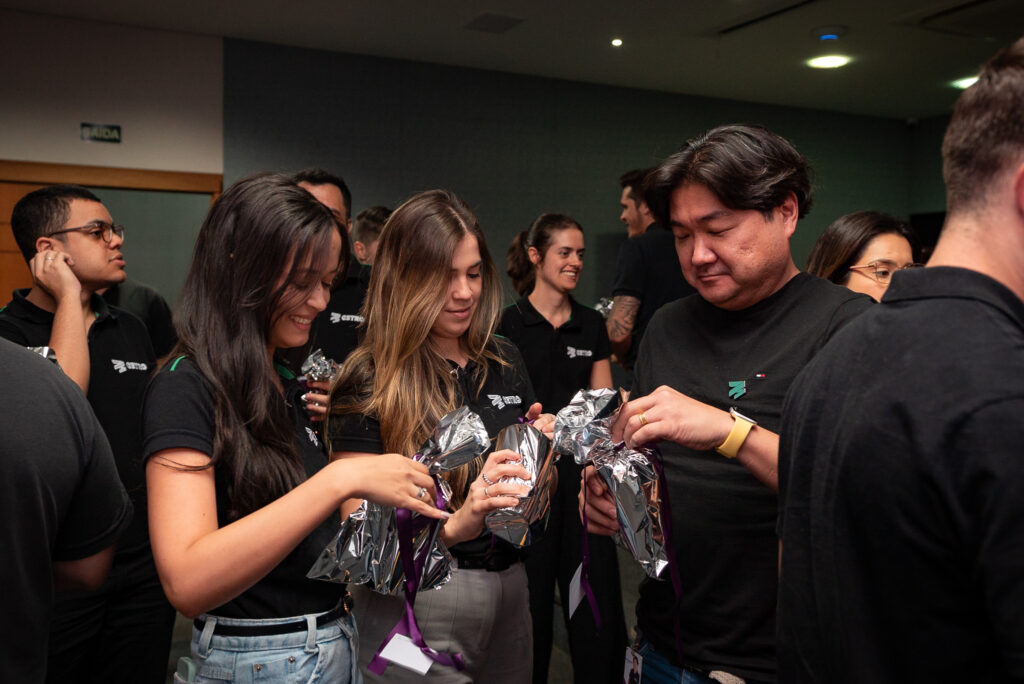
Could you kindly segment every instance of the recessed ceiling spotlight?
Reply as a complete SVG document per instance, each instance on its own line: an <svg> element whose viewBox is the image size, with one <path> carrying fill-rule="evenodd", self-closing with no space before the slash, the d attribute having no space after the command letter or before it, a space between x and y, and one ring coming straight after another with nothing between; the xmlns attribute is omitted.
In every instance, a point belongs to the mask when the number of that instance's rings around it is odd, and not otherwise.
<svg viewBox="0 0 1024 684"><path fill-rule="evenodd" d="M968 88L974 84L978 80L977 76L969 77L955 80L950 83L950 87L951 86L958 89L964 90Z"/></svg>
<svg viewBox="0 0 1024 684"><path fill-rule="evenodd" d="M851 61L850 57L843 55L826 55L807 60L806 64L812 68L825 69L829 69L838 68L846 65Z"/></svg>
<svg viewBox="0 0 1024 684"><path fill-rule="evenodd" d="M614 47L620 47L624 44L623 43L622 39L618 38L613 38L611 41L611 45Z"/></svg>

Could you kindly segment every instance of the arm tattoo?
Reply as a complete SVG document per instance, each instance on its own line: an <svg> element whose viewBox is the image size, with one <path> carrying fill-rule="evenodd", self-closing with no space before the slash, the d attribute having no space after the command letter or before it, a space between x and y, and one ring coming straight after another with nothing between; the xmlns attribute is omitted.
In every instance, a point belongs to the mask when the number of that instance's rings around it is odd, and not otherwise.
<svg viewBox="0 0 1024 684"><path fill-rule="evenodd" d="M614 297L610 314L607 322L607 326L610 339L614 342L627 342L634 329L637 315L641 300L635 297L621 295Z"/></svg>

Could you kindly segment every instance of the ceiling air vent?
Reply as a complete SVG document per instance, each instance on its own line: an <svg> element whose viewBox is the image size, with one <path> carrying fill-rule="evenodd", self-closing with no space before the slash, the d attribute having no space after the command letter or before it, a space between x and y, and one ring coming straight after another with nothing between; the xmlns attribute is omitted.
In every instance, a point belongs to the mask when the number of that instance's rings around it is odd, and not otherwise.
<svg viewBox="0 0 1024 684"><path fill-rule="evenodd" d="M503 34L522 23L523 19L497 14L485 13L478 16L469 23L465 25L466 29L493 34Z"/></svg>

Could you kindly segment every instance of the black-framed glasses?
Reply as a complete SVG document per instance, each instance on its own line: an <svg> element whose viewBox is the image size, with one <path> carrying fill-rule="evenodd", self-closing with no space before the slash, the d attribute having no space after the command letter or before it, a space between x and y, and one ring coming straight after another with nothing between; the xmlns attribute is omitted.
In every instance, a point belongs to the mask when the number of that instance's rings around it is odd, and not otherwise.
<svg viewBox="0 0 1024 684"><path fill-rule="evenodd" d="M70 232L82 232L88 235L97 241L101 240L109 244L112 240L114 235L123 238L125 228L120 225L116 225L101 221L94 221L83 226L76 227L59 230L49 234L48 237Z"/></svg>
<svg viewBox="0 0 1024 684"><path fill-rule="evenodd" d="M848 267L850 271L856 271L861 274L871 278L880 284L887 285L891 282L892 274L897 271L906 269L919 268L924 266L924 264L918 263L908 263L901 266L890 260L883 259L874 261L864 265L856 265Z"/></svg>

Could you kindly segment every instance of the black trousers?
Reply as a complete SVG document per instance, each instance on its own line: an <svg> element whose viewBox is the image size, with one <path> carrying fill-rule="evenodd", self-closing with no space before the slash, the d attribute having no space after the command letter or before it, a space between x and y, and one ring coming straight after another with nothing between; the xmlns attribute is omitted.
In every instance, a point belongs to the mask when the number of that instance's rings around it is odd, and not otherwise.
<svg viewBox="0 0 1024 684"><path fill-rule="evenodd" d="M49 637L47 681L56 684L71 682L124 682L162 684L166 681L175 611L166 598L159 581L149 547L137 552L118 555L104 584L96 591L73 590L57 592Z"/></svg>
<svg viewBox="0 0 1024 684"><path fill-rule="evenodd" d="M543 539L530 547L525 561L528 577L534 640L533 683L546 683L552 646L554 607L553 598L556 581L562 601L561 617L566 623L572 659L574 680L577 684L602 682L621 683L626 636L616 550L611 537L588 534L589 561L589 581L600 611L601 629L597 630L589 604L585 597L571 620L568 614L569 588L572 578L582 559L582 526L578 513L577 495L579 490L581 468L574 463L571 457L563 457L558 465L559 481L556 495L552 497L549 525Z"/></svg>

